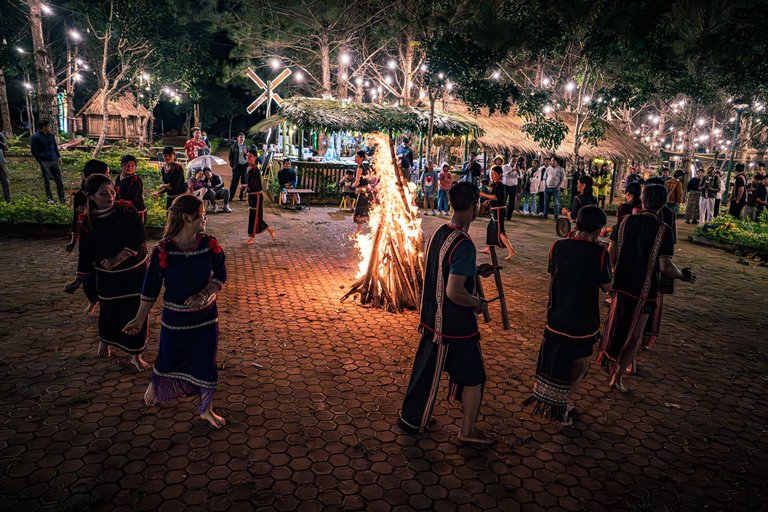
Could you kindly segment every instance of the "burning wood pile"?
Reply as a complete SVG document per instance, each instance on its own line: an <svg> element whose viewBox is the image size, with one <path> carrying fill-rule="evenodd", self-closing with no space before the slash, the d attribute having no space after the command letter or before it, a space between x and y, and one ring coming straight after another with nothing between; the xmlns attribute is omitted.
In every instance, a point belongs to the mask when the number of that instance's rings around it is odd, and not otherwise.
<svg viewBox="0 0 768 512"><path fill-rule="evenodd" d="M399 312L405 309L416 309L419 305L424 273L423 238L420 216L406 178L398 165L390 138L381 132L370 135L370 141L376 148L372 161L372 171L378 181L371 205L369 219L370 232L366 234L357 234L356 245L361 258L356 281L348 292L342 297L342 301L351 296L358 296L361 304L384 309L391 312Z"/></svg>

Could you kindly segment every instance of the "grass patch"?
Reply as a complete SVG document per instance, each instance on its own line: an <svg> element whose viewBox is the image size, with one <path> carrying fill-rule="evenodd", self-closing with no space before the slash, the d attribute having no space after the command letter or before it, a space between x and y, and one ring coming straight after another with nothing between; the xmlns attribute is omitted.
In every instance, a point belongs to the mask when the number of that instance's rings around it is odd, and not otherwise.
<svg viewBox="0 0 768 512"><path fill-rule="evenodd" d="M758 252L762 254L768 254L768 210L763 212L759 223L741 219L736 219L728 215L723 214L714 219L711 223L697 228L696 234L708 239L735 245L744 250Z"/></svg>

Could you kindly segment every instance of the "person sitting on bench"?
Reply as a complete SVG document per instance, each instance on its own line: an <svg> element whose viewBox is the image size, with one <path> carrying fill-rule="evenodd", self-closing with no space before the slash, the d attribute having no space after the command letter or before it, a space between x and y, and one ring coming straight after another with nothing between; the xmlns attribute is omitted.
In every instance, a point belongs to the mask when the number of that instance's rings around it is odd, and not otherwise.
<svg viewBox="0 0 768 512"><path fill-rule="evenodd" d="M280 186L280 192L282 197L283 207L287 209L288 200L288 196L290 196L292 206L297 206L300 202L300 198L298 194L289 194L287 190L296 188L297 181L297 177L296 173L291 166L291 162L289 158L285 158L282 162L282 167L277 176L278 182Z"/></svg>
<svg viewBox="0 0 768 512"><path fill-rule="evenodd" d="M226 213L230 213L232 211L229 205L230 199L230 193L229 189L225 188L223 179L220 175L213 173L211 169L206 167L204 169L205 183L208 189L213 192L214 200L213 199L214 210L218 210L215 204L215 199L222 199L224 203L223 211Z"/></svg>

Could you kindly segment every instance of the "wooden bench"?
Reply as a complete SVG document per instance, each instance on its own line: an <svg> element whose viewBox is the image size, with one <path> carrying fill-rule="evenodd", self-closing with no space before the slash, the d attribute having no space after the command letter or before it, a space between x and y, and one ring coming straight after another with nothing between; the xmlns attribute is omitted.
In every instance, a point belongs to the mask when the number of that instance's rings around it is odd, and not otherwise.
<svg viewBox="0 0 768 512"><path fill-rule="evenodd" d="M283 189L288 194L294 194L300 197L303 196L309 196L313 195L315 193L313 189ZM307 197L306 202L301 204L306 204L308 210L311 208L311 204L309 198ZM283 194L281 190L280 197L280 202L282 203Z"/></svg>

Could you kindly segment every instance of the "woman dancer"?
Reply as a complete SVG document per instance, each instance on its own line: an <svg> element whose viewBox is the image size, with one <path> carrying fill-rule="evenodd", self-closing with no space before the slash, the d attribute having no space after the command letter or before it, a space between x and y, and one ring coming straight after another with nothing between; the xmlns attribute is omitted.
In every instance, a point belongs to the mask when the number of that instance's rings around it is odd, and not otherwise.
<svg viewBox="0 0 768 512"><path fill-rule="evenodd" d="M490 193L479 191L480 198L485 198L490 200L490 204L491 220L488 225L486 242L487 247L480 252L490 253L490 246L496 246L507 249L508 253L505 259L510 260L516 253L512 246L505 232L504 224L506 203L505 188L501 180L503 170L501 166L494 165L491 169L492 188Z"/></svg>
<svg viewBox="0 0 768 512"><path fill-rule="evenodd" d="M129 334L137 333L146 326L148 314L160 294L161 286L165 286L158 356L144 398L147 406L184 397L199 395L201 399L198 414L217 429L226 424L225 420L213 411L212 403L217 383L216 355L218 343L218 319L216 296L226 281L225 254L216 239L205 233L206 219L203 202L199 198L189 195L182 195L174 201L169 209L163 238L153 250L143 288L140 307L135 318L125 325L124 331Z"/></svg>
<svg viewBox="0 0 768 512"><path fill-rule="evenodd" d="M140 304L141 287L145 276L147 255L143 222L135 208L129 201L115 201L115 188L107 175L95 174L86 179L83 189L88 199L85 216L79 225L80 241L77 278L68 284L64 291L72 290L94 273L100 306L98 325L99 338L98 357L110 357L110 346L124 351L130 355L130 362L141 372L150 366L140 357L146 348L147 326L131 334L124 333L122 329L126 322L135 316Z"/></svg>
<svg viewBox="0 0 768 512"><path fill-rule="evenodd" d="M362 225L368 221L370 204L371 193L368 180L367 171L363 164L367 155L365 151L361 150L356 153L354 158L357 168L353 185L357 193L356 205L353 216L353 220L356 225L356 234L362 230Z"/></svg>
<svg viewBox="0 0 768 512"><path fill-rule="evenodd" d="M551 278L546 324L539 354L532 396L524 401L524 405L535 403L534 412L565 424L573 423L569 413L574 407L569 398L579 388L588 368L594 345L600 336L600 316L599 293L610 289L612 279L608 251L599 244L598 235L606 223L605 213L595 205L588 205L579 209L576 221L576 228L570 237L556 241L550 250L549 261L549 271Z"/></svg>
<svg viewBox="0 0 768 512"><path fill-rule="evenodd" d="M175 198L187 192L187 187L182 166L175 161L175 149L171 146L166 146L163 150L163 158L165 163L161 168L161 177L163 183L152 197L159 198L162 193L166 193L166 208L170 208L172 203Z"/></svg>
<svg viewBox="0 0 768 512"><path fill-rule="evenodd" d="M108 164L99 160L92 159L86 162L81 173L82 179L80 189L72 194L73 215L72 226L71 240L65 247L66 252L71 252L77 244L78 236L78 228L81 218L85 213L88 200L86 195L83 189L87 178L94 174L102 174L108 176L110 170ZM86 314L93 314L98 306L98 294L96 290L95 276L92 274L82 281L83 290L89 302L85 309ZM74 287L65 289L66 293L74 293L81 283L76 280L71 283Z"/></svg>
<svg viewBox="0 0 768 512"><path fill-rule="evenodd" d="M248 229L249 238L245 242L246 246L254 243L255 235L261 233L266 230L274 241L276 237L275 230L267 225L263 218L263 190L261 180L261 175L258 165L258 154L256 150L249 150L246 156L247 168L246 183L240 187L247 190L249 206Z"/></svg>

